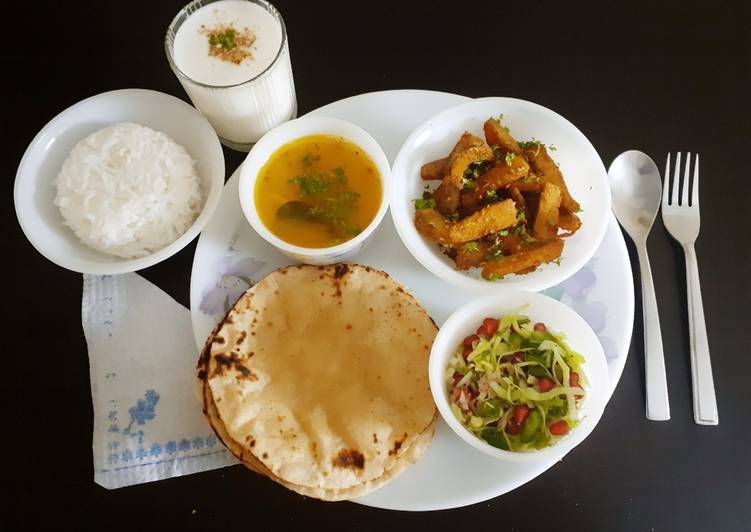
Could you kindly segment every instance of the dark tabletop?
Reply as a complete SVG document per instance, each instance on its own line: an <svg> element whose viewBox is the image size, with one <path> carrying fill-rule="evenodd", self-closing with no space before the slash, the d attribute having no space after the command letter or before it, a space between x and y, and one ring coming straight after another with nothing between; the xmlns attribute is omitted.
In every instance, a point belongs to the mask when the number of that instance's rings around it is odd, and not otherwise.
<svg viewBox="0 0 751 532"><path fill-rule="evenodd" d="M719 3L685 2L669 7L661 3L585 6L560 1L548 8L537 2L330 2L276 1L288 27L300 114L350 95L387 89L422 88L476 96L510 96L537 102L567 116L591 140L607 166L619 152L635 147L649 153L662 168L667 151L696 150L702 155L701 233L697 246L721 423L719 427L693 424L683 255L658 218L649 242L663 334L672 417L667 423L645 420L642 333L639 284L633 340L622 378L597 429L574 453L535 480L497 499L463 509L419 514L371 509L351 503L324 503L299 496L239 466L112 491L94 484L91 451L92 417L87 354L80 318L81 276L54 266L35 252L18 227L12 204L13 177L24 149L39 129L57 113L81 99L108 90L133 87L154 89L188 99L167 65L162 46L165 29L182 4L179 0L3 2L4 44L0 53L3 70L2 168L6 179L6 206L2 213L7 238L3 322L6 338L5 417L3 421L0 528L8 530L75 524L77 529L142 528L256 529L431 530L751 530L751 429L749 313L751 306L749 231L751 227L751 176L744 162L751 149L750 7L718 7ZM186 305L195 242L174 257L141 273ZM228 176L244 156L225 149Z"/></svg>

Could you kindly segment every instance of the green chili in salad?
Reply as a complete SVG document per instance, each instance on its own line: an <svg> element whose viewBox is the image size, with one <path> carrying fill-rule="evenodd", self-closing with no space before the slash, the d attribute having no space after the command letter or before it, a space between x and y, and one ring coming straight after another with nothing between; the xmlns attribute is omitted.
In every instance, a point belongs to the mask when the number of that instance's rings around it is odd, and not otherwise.
<svg viewBox="0 0 751 532"><path fill-rule="evenodd" d="M587 381L582 369L584 358L569 347L561 335L550 331L543 323L533 323L528 316L510 314L498 319L486 317L475 334L466 337L450 357L446 372L446 380L451 409L460 422L476 436L492 446L509 451L530 451L550 446L566 435L579 421L578 412L585 397Z"/></svg>

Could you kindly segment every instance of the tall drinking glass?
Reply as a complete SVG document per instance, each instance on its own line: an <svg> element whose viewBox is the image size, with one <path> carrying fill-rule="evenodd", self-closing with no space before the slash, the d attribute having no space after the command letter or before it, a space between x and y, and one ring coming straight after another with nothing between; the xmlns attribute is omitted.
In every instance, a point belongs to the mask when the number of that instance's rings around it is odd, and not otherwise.
<svg viewBox="0 0 751 532"><path fill-rule="evenodd" d="M196 108L209 120L223 144L238 151L248 151L267 132L276 126L296 116L297 104L285 24L278 10L266 0L194 0L180 11L169 26L165 40L165 49L169 64ZM222 52L231 51L243 35L251 36L244 41L251 43L247 48L247 59L237 60L237 56L229 56L229 60L221 60ZM250 29L244 24L230 26L227 22L235 15L248 15L256 14ZM213 30L208 22L223 21ZM210 53L212 46L215 53Z"/></svg>

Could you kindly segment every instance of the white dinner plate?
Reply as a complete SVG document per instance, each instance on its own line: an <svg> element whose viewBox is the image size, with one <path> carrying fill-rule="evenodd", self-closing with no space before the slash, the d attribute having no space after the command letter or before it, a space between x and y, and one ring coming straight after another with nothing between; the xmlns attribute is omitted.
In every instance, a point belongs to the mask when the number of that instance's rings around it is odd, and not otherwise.
<svg viewBox="0 0 751 532"><path fill-rule="evenodd" d="M555 459L536 465L502 463L470 447L440 420L434 441L422 459L384 487L354 502L381 508L416 511L454 508L487 500L519 487L554 465ZM244 218L237 195L239 171L226 184L219 208L201 236L195 253L191 282L191 313L196 343L200 349L217 321L248 286L276 268L290 264L290 260L257 235ZM571 307L585 319L597 334L608 360L611 396L623 370L631 338L634 309L633 279L625 242L612 213L603 242L594 257L572 277L544 292ZM412 130L436 113L468 100L461 96L430 91L401 90L363 94L327 105L310 113L349 120L369 132L380 144L391 162ZM457 308L477 296L447 283L431 274L415 260L399 239L391 219L387 216L366 249L356 257L356 261L384 270L410 290L439 325Z"/></svg>

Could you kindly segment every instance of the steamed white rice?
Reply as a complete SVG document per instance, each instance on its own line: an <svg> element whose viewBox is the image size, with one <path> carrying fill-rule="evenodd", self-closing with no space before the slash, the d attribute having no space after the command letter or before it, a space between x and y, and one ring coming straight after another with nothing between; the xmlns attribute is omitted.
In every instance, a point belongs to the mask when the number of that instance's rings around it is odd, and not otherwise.
<svg viewBox="0 0 751 532"><path fill-rule="evenodd" d="M77 144L64 163L56 181L57 193L55 203L59 208L66 223L86 245L104 253L124 258L143 257L161 249L173 242L191 226L200 212L203 204L200 182L195 170L195 163L183 147L172 140L168 135L134 123L119 123L97 131Z"/></svg>

